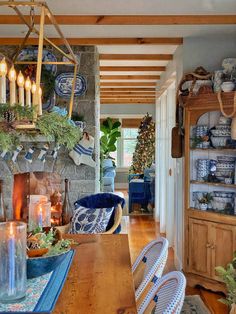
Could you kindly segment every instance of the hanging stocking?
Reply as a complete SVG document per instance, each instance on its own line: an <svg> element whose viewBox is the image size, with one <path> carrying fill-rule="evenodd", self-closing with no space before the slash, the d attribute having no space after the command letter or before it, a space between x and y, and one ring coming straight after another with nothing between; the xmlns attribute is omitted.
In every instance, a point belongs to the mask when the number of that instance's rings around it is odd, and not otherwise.
<svg viewBox="0 0 236 314"><path fill-rule="evenodd" d="M9 160L11 155L10 152L7 151L7 150L5 150L3 151L2 152L0 156L6 161Z"/></svg>
<svg viewBox="0 0 236 314"><path fill-rule="evenodd" d="M12 160L15 164L16 162L16 160L18 155L23 148L23 147L24 146L21 145L17 146L17 147L13 153Z"/></svg>
<svg viewBox="0 0 236 314"><path fill-rule="evenodd" d="M25 158L28 162L32 163L32 160L33 154L35 150L35 148L33 147L31 147L27 150L29 151L25 154Z"/></svg>
<svg viewBox="0 0 236 314"><path fill-rule="evenodd" d="M47 144L46 143L40 151L40 155L39 153L38 158L41 162L45 162L46 157L48 149L49 149L49 145Z"/></svg>
<svg viewBox="0 0 236 314"><path fill-rule="evenodd" d="M60 145L57 144L54 148L51 154L54 160L55 159L56 159L58 154L59 148L60 150Z"/></svg>
<svg viewBox="0 0 236 314"><path fill-rule="evenodd" d="M76 165L84 164L93 167L95 167L95 162L92 158L92 156L94 148L94 138L91 136L86 132L84 132L83 137L78 144L76 144L72 151L68 155L72 158Z"/></svg>

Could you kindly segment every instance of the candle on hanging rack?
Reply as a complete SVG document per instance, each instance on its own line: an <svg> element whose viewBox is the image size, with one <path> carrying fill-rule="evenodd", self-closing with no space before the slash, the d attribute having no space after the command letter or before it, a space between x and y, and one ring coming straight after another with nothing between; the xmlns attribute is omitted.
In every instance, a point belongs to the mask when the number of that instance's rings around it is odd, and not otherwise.
<svg viewBox="0 0 236 314"><path fill-rule="evenodd" d="M6 58L3 58L0 63L0 103L6 103L6 79L7 69L7 65L5 59Z"/></svg>
<svg viewBox="0 0 236 314"><path fill-rule="evenodd" d="M10 104L11 106L15 104L16 102L16 72L14 68L14 66L12 66L8 74L8 76L10 83Z"/></svg>
<svg viewBox="0 0 236 314"><path fill-rule="evenodd" d="M36 85L34 81L33 80L31 88L32 96L32 102L33 106L37 104L35 103L36 101Z"/></svg>
<svg viewBox="0 0 236 314"><path fill-rule="evenodd" d="M9 295L14 295L15 291L15 237L13 227L13 222L10 223L9 232L8 248L9 264Z"/></svg>
<svg viewBox="0 0 236 314"><path fill-rule="evenodd" d="M19 104L21 104L21 106L24 106L24 80L25 82L24 77L21 71L20 71L17 77L17 81L19 96Z"/></svg>
<svg viewBox="0 0 236 314"><path fill-rule="evenodd" d="M39 87L39 91L38 104L39 102L38 111L38 115L41 116L42 114L42 89L43 88Z"/></svg>
<svg viewBox="0 0 236 314"><path fill-rule="evenodd" d="M31 89L32 85L29 77L29 75L25 81L26 98L26 106L31 107Z"/></svg>

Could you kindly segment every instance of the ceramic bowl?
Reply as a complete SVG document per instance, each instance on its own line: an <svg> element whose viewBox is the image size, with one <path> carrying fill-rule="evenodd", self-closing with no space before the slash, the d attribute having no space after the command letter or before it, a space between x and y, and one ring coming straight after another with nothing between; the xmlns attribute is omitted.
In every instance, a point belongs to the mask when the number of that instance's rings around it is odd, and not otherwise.
<svg viewBox="0 0 236 314"><path fill-rule="evenodd" d="M218 191L213 191L214 196L217 197L223 197L230 198L234 197L235 193L233 192Z"/></svg>
<svg viewBox="0 0 236 314"><path fill-rule="evenodd" d="M67 253L71 250L69 250L60 254L51 256L45 256L32 258L28 258L27 261L27 278L29 279L38 277L43 275L52 271L58 266L59 266L64 259L67 255Z"/></svg>
<svg viewBox="0 0 236 314"><path fill-rule="evenodd" d="M232 81L228 81L223 83L222 82L221 89L225 92L230 92L234 90L235 86L235 85Z"/></svg>
<svg viewBox="0 0 236 314"><path fill-rule="evenodd" d="M227 141L231 139L232 138L228 136L224 136L218 137L211 136L211 140L213 147L217 148L220 147L218 148L222 147L226 147L227 143Z"/></svg>
<svg viewBox="0 0 236 314"><path fill-rule="evenodd" d="M236 158L236 157L232 156L217 156L218 163L219 162L235 162Z"/></svg>
<svg viewBox="0 0 236 314"><path fill-rule="evenodd" d="M224 116L220 116L219 121L218 120L219 125L231 125L232 119Z"/></svg>
<svg viewBox="0 0 236 314"><path fill-rule="evenodd" d="M212 135L215 137L229 136L230 138L231 134L231 130L219 129L214 129L212 130L211 131Z"/></svg>

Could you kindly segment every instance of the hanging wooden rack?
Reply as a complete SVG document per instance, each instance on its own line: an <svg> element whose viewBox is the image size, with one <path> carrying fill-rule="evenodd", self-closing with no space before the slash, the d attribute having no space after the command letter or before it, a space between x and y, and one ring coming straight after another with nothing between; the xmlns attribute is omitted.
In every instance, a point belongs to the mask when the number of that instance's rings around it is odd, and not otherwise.
<svg viewBox="0 0 236 314"><path fill-rule="evenodd" d="M40 87L42 64L55 64L66 65L70 64L74 66L74 73L72 85L71 96L69 106L69 110L68 114L69 118L71 117L73 106L77 71L78 67L78 63L76 58L70 45L67 40L64 36L62 32L46 2L42 1L13 1L0 1L0 6L6 6L13 9L19 17L23 23L27 26L28 30L26 34L12 59L13 64L37 64L36 75L36 93L35 104L39 109L35 118L37 119L37 116L42 114L41 110L39 107L39 91ZM22 48L26 46L28 39L32 33L38 35L38 46L37 44L38 52L37 61L17 61L17 58ZM45 42L50 45L64 56L66 57L68 61L62 62L42 62L43 54L43 46ZM59 37L68 51L68 54L60 47L51 40L45 36L44 28L45 22L45 16L47 16L49 20L54 27ZM34 9L37 8L40 10L40 20L39 29L36 28L34 22ZM27 7L30 9L30 19L22 13L21 9Z"/></svg>

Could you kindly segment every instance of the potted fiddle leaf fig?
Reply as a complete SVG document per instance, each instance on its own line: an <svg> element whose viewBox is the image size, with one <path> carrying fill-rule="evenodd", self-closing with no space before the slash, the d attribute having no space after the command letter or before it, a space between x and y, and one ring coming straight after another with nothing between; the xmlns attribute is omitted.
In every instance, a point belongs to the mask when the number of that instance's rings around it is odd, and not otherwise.
<svg viewBox="0 0 236 314"><path fill-rule="evenodd" d="M114 121L109 117L101 123L100 129L102 133L102 135L100 139L100 144L101 152L103 159L112 158L109 154L116 151L116 145L118 138L122 136L121 135L120 128L121 124L118 120Z"/></svg>
<svg viewBox="0 0 236 314"><path fill-rule="evenodd" d="M219 301L229 306L230 310L230 314L236 314L236 252L234 252L234 256L232 262L228 264L225 268L221 266L216 267L216 271L226 285L227 292L226 299L220 299Z"/></svg>

